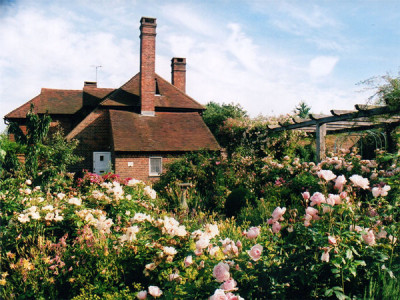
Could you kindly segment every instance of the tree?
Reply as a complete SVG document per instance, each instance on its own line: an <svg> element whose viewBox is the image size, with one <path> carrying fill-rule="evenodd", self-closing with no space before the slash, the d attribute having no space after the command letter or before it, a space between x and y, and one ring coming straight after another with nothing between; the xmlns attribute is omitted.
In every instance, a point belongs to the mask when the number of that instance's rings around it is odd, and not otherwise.
<svg viewBox="0 0 400 300"><path fill-rule="evenodd" d="M238 104L227 104L223 103L222 105L212 101L206 104L206 110L203 114L203 119L204 121L218 141L219 139L219 129L228 118L238 119L242 119L248 116L246 111Z"/></svg>
<svg viewBox="0 0 400 300"><path fill-rule="evenodd" d="M296 106L294 111L296 115L297 115L301 118L307 118L310 112L311 108L311 107L306 104L305 101L302 101Z"/></svg>
<svg viewBox="0 0 400 300"><path fill-rule="evenodd" d="M74 164L82 159L73 153L79 143L75 140L67 141L64 137L61 129L59 127L53 134L49 135L49 131L51 119L47 114L41 116L33 112L33 104L26 116L26 134L24 134L18 124L14 122L10 123L8 130L9 134L13 134L16 143L20 146L18 150L25 155L25 169L26 175L34 180L35 184L46 184L60 174L64 173L69 165Z"/></svg>

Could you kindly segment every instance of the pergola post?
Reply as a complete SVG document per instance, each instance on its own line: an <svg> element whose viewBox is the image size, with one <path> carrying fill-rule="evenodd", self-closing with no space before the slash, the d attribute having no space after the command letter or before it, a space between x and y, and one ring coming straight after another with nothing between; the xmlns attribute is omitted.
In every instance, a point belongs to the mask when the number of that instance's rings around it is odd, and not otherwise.
<svg viewBox="0 0 400 300"><path fill-rule="evenodd" d="M317 122L316 125L316 148L317 160L318 164L321 160L325 159L326 147L326 143L325 139L326 135L326 123L321 123Z"/></svg>

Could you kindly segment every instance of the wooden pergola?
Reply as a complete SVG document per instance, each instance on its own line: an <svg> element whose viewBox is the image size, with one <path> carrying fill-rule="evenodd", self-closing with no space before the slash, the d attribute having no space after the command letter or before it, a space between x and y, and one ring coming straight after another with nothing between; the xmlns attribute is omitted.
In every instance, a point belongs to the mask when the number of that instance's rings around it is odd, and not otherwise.
<svg viewBox="0 0 400 300"><path fill-rule="evenodd" d="M279 125L268 125L269 132L277 132L287 130L300 130L311 133L315 133L316 137L316 144L317 160L320 161L325 158L325 153L326 149L325 138L327 134L337 134L341 133L363 131L378 128L385 128L386 132L391 132L396 126L400 125L400 108L392 109L387 106L371 106L356 104L354 110L331 110L331 115L327 115L309 114L309 119L303 119L295 117L291 119L288 123L279 123Z"/></svg>

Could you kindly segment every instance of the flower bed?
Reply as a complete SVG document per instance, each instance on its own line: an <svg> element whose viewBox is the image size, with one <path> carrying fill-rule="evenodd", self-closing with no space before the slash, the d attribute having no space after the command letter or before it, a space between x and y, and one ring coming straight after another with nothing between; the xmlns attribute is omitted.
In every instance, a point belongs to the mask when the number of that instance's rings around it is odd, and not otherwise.
<svg viewBox="0 0 400 300"><path fill-rule="evenodd" d="M8 179L1 184L1 296L5 299L87 299L208 299L291 299L365 297L380 295L384 291L372 288L377 282L395 294L399 287L397 279L400 275L399 218L400 214L399 173L396 165L380 172L380 162L363 161L353 156L349 158L344 156L329 159L319 165L304 165L288 160L272 169L273 162L266 161L263 173L270 183L264 186L266 194L282 195L280 189L285 188L299 198L274 200L274 207L267 212L269 220L258 224L241 223L212 214L194 211L188 214L167 212L163 208L166 203L156 197L154 190L137 180L122 181L116 175L102 177L88 173L77 185L66 179L61 187L45 190L40 187L33 187L30 179ZM312 176L314 183L305 189L295 190L292 181L298 172Z"/></svg>

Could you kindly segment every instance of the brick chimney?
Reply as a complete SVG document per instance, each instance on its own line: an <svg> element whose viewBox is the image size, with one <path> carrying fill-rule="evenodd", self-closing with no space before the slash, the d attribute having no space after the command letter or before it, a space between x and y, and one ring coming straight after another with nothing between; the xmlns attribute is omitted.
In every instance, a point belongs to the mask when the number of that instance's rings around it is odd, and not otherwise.
<svg viewBox="0 0 400 300"><path fill-rule="evenodd" d="M155 114L155 103L154 105L155 97L155 49L156 27L156 18L143 17L141 18L140 35L140 85L141 107L141 115L154 116Z"/></svg>
<svg viewBox="0 0 400 300"><path fill-rule="evenodd" d="M187 92L185 91L186 85L186 58L181 58L173 57L171 61L171 83L178 88L184 92Z"/></svg>

